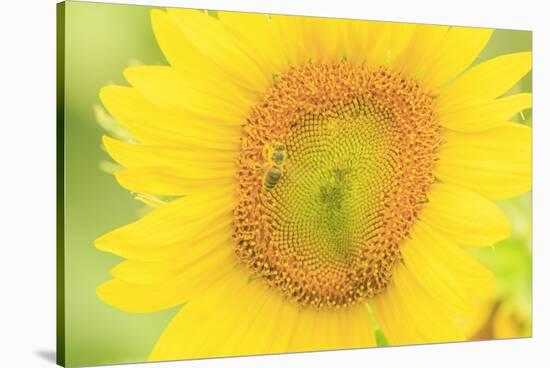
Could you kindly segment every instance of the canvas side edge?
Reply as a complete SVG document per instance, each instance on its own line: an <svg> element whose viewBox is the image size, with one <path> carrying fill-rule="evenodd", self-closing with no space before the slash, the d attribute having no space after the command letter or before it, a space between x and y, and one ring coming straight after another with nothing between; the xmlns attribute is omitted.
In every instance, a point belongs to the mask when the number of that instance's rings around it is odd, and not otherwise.
<svg viewBox="0 0 550 368"><path fill-rule="evenodd" d="M65 366L66 362L65 335L65 217L65 150L64 146L65 142L65 44L66 7L66 2L56 3L56 331L56 361L58 365Z"/></svg>

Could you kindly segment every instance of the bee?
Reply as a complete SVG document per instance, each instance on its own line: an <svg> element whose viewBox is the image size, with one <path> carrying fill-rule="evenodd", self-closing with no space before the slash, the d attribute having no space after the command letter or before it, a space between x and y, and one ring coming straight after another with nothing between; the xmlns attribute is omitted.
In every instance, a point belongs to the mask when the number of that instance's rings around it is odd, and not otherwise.
<svg viewBox="0 0 550 368"><path fill-rule="evenodd" d="M265 190L269 192L272 191L280 180L283 174L283 168L284 162L286 158L286 146L282 143L278 142L274 142L265 146L263 152L264 159L266 163L266 171L263 182Z"/></svg>
<svg viewBox="0 0 550 368"><path fill-rule="evenodd" d="M272 191L279 181L282 176L282 171L278 168L275 166L273 166L269 168L264 177L264 186L265 190L269 192Z"/></svg>

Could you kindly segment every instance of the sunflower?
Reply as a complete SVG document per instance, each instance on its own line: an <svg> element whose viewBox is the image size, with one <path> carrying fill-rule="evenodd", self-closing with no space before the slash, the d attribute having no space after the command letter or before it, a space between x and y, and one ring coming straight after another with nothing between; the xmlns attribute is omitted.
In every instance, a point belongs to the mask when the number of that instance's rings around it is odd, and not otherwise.
<svg viewBox="0 0 550 368"><path fill-rule="evenodd" d="M491 296L492 276L465 248L491 245L509 236L511 224L492 200L511 198L531 189L531 129L510 119L531 105L530 93L507 93L531 68L531 53L506 54L470 67L493 34L487 29L224 12L171 9L151 11L153 31L170 66L133 66L123 72L130 86L106 86L99 95L108 112L132 134L130 142L104 137L104 148L125 169L115 173L118 183L155 207L147 216L96 239L96 247L127 259L112 270L113 278L96 289L101 299L122 311L144 313L185 305L167 326L148 359L160 360L353 348L376 346L375 327L379 326L390 345L460 341L472 336L480 310Z"/></svg>

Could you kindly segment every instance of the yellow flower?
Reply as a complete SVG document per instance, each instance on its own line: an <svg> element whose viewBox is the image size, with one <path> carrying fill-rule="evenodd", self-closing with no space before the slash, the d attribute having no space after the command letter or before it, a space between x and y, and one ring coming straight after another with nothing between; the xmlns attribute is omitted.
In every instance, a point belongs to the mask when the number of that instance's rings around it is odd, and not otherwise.
<svg viewBox="0 0 550 368"><path fill-rule="evenodd" d="M197 10L171 9L151 12L155 36L170 66L134 66L123 72L130 86L107 86L99 94L106 109L130 131L137 144L105 137L104 144L111 157L126 169L115 174L121 186L146 198L165 197L172 199L138 221L96 239L96 247L127 259L112 270L113 279L97 288L98 295L107 303L128 312L152 312L185 304L163 333L149 357L158 360L364 347L376 345L370 310L391 345L466 340L475 330L480 310L491 296L492 276L463 247L492 245L510 234L510 222L491 200L509 198L531 189L531 128L508 121L517 113L532 106L530 93L503 96L531 69L531 53L509 54L469 67L489 40L493 30L484 29L221 12L213 16Z"/></svg>
<svg viewBox="0 0 550 368"><path fill-rule="evenodd" d="M532 327L528 310L527 312L521 308L507 302L500 304L496 310L492 323L493 336L498 339L507 338L530 337L532 336Z"/></svg>

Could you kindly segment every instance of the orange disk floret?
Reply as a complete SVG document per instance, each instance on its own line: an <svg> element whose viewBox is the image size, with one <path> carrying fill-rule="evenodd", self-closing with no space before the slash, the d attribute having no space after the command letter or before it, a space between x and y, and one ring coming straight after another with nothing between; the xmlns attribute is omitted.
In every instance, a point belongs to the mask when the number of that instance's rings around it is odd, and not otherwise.
<svg viewBox="0 0 550 368"><path fill-rule="evenodd" d="M238 164L239 201L235 211L233 236L236 242L236 253L254 274L299 304L317 307L339 307L355 303L382 292L390 281L394 265L401 259L399 245L405 240L434 181L433 170L441 140L441 130L434 112L433 98L424 91L416 81L391 72L382 67L355 66L344 61L334 64L310 64L300 68L292 68L277 79L261 103L256 106L246 121Z"/></svg>

